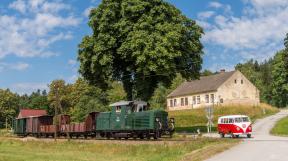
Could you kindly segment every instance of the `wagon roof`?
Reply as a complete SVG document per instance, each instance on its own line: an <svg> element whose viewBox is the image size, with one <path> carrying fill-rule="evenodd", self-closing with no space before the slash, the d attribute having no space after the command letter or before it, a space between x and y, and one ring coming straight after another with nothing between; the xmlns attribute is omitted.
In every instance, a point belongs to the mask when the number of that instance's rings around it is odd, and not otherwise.
<svg viewBox="0 0 288 161"><path fill-rule="evenodd" d="M46 110L38 109L20 109L20 111L17 118L18 119L32 117L38 116L42 116L47 115L47 111Z"/></svg>

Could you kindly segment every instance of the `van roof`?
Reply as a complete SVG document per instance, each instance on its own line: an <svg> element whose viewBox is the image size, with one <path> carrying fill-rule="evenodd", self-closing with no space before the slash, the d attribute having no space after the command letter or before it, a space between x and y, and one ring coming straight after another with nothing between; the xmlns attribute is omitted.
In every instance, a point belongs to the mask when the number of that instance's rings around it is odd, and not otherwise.
<svg viewBox="0 0 288 161"><path fill-rule="evenodd" d="M223 118L230 118L243 117L249 117L245 115L227 115L225 116L218 117L220 118L218 119Z"/></svg>

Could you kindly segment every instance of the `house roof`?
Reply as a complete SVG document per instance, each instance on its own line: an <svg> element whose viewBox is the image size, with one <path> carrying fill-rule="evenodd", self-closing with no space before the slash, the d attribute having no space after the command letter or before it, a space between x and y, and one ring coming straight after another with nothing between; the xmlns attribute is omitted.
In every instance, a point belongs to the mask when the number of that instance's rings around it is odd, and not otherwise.
<svg viewBox="0 0 288 161"><path fill-rule="evenodd" d="M213 75L200 77L200 79L187 82L184 82L167 96L168 98L171 97L182 96L191 94L202 93L211 91L215 91L228 79L237 71L232 71L230 72L223 72Z"/></svg>
<svg viewBox="0 0 288 161"><path fill-rule="evenodd" d="M47 115L47 111L46 110L34 109L20 109L20 111L18 115L17 119L31 117L40 116Z"/></svg>

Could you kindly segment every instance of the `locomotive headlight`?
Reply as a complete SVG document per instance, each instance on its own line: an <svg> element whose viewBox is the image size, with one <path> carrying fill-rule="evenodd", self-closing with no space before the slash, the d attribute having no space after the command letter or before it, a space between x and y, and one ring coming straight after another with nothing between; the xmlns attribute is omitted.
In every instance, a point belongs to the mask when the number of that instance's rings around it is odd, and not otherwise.
<svg viewBox="0 0 288 161"><path fill-rule="evenodd" d="M155 118L156 122L159 122L161 120L158 118L159 117Z"/></svg>

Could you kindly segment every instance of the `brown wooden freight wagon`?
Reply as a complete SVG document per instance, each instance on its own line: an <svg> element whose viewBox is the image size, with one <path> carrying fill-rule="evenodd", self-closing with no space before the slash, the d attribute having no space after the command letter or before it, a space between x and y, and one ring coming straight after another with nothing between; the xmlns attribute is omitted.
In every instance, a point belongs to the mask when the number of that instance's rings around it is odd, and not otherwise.
<svg viewBox="0 0 288 161"><path fill-rule="evenodd" d="M44 125L52 125L53 123L53 116L34 116L36 117L31 117L27 118L26 128L27 130L28 135L31 134L37 134L41 132L40 127Z"/></svg>

